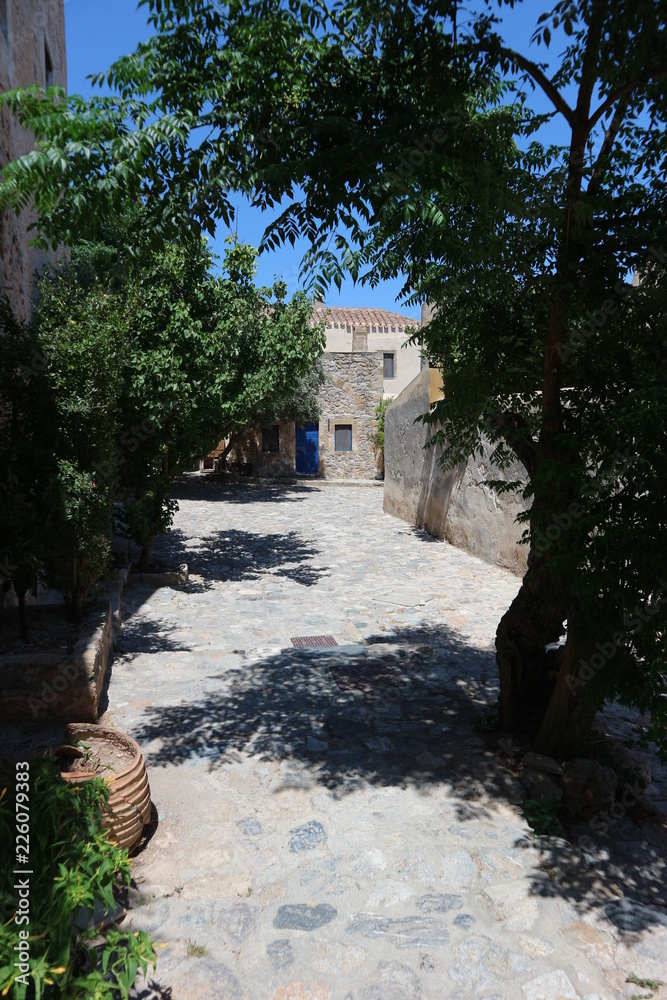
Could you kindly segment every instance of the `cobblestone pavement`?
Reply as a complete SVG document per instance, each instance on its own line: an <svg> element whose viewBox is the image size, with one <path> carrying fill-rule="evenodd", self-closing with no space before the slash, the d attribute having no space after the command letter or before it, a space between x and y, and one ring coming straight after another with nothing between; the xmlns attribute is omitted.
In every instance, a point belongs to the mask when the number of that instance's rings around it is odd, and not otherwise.
<svg viewBox="0 0 667 1000"><path fill-rule="evenodd" d="M628 974L667 980L667 916L664 910L664 859L625 815L586 854L556 838L533 838L519 806L527 797L480 721L498 696L492 646L496 623L518 589L517 579L382 513L382 488L309 485L221 485L212 478L191 476L181 485L181 511L156 555L172 563L189 561L192 576L185 591L135 585L126 592L125 620L111 678L105 721L131 732L143 746L160 823L134 865L136 884L129 921L161 941L156 977L137 987L136 996L169 1000L380 1000L616 998L651 992L626 983ZM340 644L334 648L294 649L291 637L330 634Z"/></svg>

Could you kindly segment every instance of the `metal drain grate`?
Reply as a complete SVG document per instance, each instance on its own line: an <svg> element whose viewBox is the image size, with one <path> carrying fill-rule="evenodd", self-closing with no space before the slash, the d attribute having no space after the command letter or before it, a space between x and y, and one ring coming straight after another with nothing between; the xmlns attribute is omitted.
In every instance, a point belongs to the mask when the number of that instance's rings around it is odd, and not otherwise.
<svg viewBox="0 0 667 1000"><path fill-rule="evenodd" d="M291 638L292 645L299 648L337 646L338 644L332 635L317 635L315 636L303 636Z"/></svg>

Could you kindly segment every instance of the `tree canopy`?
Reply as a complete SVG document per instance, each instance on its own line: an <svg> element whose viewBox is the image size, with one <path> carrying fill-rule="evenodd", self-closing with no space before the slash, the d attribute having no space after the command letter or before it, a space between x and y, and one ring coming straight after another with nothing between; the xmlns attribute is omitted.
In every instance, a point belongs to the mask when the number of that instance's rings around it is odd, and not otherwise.
<svg viewBox="0 0 667 1000"><path fill-rule="evenodd" d="M301 393L303 380L311 377L311 368L323 349L322 327L311 325L312 305L302 291L287 301L285 284L277 281L271 289L255 286L256 250L230 240L220 278L212 272L213 256L204 238L186 229L177 242L146 241L152 217L137 206L101 227L95 241L76 244L72 254L72 266L83 296L100 285L119 301L127 329L122 376L117 397L119 428L114 452L97 472L104 483L117 481L124 500L123 515L131 537L143 547L142 566L148 566L154 536L170 528L176 504L169 496L173 479L230 432L256 419L257 413L275 408L287 395Z"/></svg>

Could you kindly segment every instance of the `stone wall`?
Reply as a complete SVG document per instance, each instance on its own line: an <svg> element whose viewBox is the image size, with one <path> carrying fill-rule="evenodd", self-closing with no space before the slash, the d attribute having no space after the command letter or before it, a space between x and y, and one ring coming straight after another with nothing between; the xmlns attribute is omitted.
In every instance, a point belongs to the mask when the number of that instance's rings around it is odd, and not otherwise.
<svg viewBox="0 0 667 1000"><path fill-rule="evenodd" d="M380 475L380 456L372 440L376 430L375 409L382 397L383 381L383 356L381 351L365 352L326 352L320 358L327 380L320 393L322 412L319 427L319 475L332 479L377 479ZM352 425L352 452L335 452L335 427L338 423Z"/></svg>
<svg viewBox="0 0 667 1000"><path fill-rule="evenodd" d="M228 453L227 462L228 468L233 468L235 463L249 463L252 467L252 474L262 476L295 476L295 424L279 421L279 452L262 452L262 435L261 430L252 427L246 428L238 442Z"/></svg>
<svg viewBox="0 0 667 1000"><path fill-rule="evenodd" d="M55 84L65 87L67 82L64 15L63 0L0 0L3 15L0 19L0 92L33 84ZM34 273L53 263L57 255L49 251L39 251L29 245L33 234L27 230L34 217L33 213L25 209L17 218L12 212L0 218L0 296L7 294L15 313L24 320L30 317L34 298ZM0 112L0 170L8 162L30 151L33 145L33 136L24 130L5 107Z"/></svg>
<svg viewBox="0 0 667 1000"><path fill-rule="evenodd" d="M438 463L443 451L440 447L423 448L433 430L415 419L428 411L430 403L439 397L439 378L433 369L424 369L390 405L385 416L385 475L384 510L426 530L431 534L466 550L487 562L506 568L521 576L526 570L527 546L517 544L524 528L515 522L516 515L527 508L526 501L514 493L498 494L483 483L485 479L525 480L525 470L518 462L503 471L490 463L491 446L487 446L482 454L444 473Z"/></svg>

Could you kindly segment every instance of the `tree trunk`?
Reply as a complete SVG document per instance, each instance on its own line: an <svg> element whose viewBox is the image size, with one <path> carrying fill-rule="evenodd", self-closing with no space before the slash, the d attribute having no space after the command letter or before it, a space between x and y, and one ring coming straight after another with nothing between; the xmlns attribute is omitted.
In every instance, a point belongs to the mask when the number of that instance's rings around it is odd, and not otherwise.
<svg viewBox="0 0 667 1000"><path fill-rule="evenodd" d="M155 535L152 535L142 548L138 566L140 572L146 572L149 570L152 554L155 539Z"/></svg>
<svg viewBox="0 0 667 1000"><path fill-rule="evenodd" d="M78 624L81 620L83 616L84 598L84 590L77 584L71 595L71 599L69 619L72 622Z"/></svg>
<svg viewBox="0 0 667 1000"><path fill-rule="evenodd" d="M556 683L550 678L552 658L544 647L560 638L570 602L567 596L569 582L549 572L550 554L539 553L531 546L528 569L518 595L498 627L496 645L500 679L499 727L504 731L520 729L539 732L538 743L543 750L572 743L590 723L587 712L574 703L567 679L576 668L577 655L569 615L567 653L562 655ZM550 307L542 386L542 418L538 440L528 461L524 460L525 441L520 439L516 454L525 465L535 489L534 513L567 509L568 491L566 467L577 462L576 443L567 437L561 394L563 348L568 339L568 308L578 276L578 263L587 246L577 210L580 202L590 124L591 99L595 87L606 4L601 0L593 0L575 107L566 111L571 136L561 229L556 256L555 281ZM538 481L535 476L544 461L560 471L559 484L550 477Z"/></svg>
<svg viewBox="0 0 667 1000"><path fill-rule="evenodd" d="M498 664L500 685L499 727L502 732L520 731L534 734L539 729L554 686L550 674L555 657L544 649L548 644L557 642L562 635L565 612L553 603L553 586L543 564L531 553L528 560L529 566L518 594L499 623L496 636L496 659Z"/></svg>
<svg viewBox="0 0 667 1000"><path fill-rule="evenodd" d="M236 438L231 432L229 440L223 451L219 457L219 466L222 467L225 465L227 457L230 452L236 443Z"/></svg>
<svg viewBox="0 0 667 1000"><path fill-rule="evenodd" d="M69 605L67 607L67 617L70 622L77 624L81 621L83 613L83 607L86 594L86 590L81 583L81 578L79 560L75 557L72 562L70 581L71 588Z"/></svg>
<svg viewBox="0 0 667 1000"><path fill-rule="evenodd" d="M596 713L595 708L581 696L593 670L589 667L587 672L582 669L582 662L586 666L589 650L583 648L576 638L571 614L568 618L568 634L556 683L535 742L535 750L547 755L571 758L580 754L584 750Z"/></svg>

